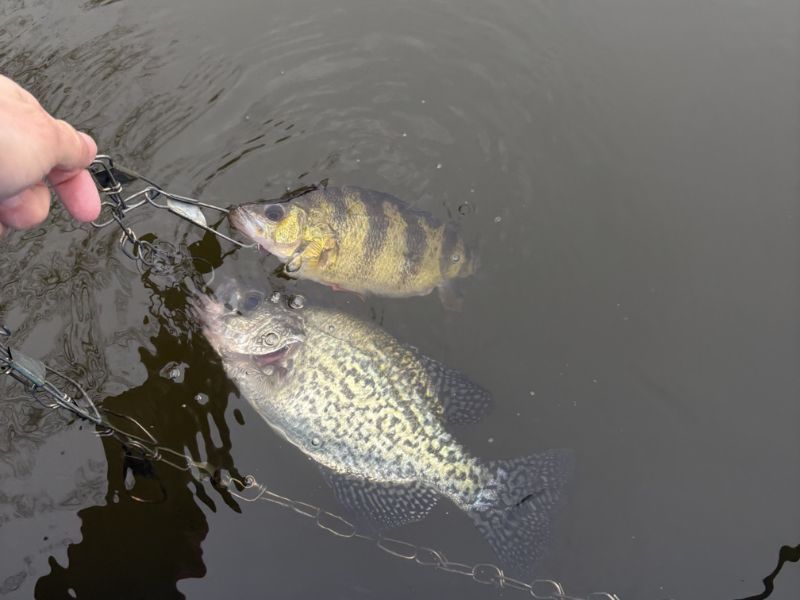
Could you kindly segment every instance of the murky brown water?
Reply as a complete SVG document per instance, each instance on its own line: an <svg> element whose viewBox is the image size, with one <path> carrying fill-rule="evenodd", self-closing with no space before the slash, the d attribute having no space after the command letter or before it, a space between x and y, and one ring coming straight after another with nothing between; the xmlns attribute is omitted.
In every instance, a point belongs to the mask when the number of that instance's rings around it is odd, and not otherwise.
<svg viewBox="0 0 800 600"><path fill-rule="evenodd" d="M800 140L799 7L793 0L659 3L616 0L593 2L293 2L3 0L0 4L0 70L30 88L50 111L93 133L102 151L170 188L218 205L276 196L284 189L323 179L388 191L438 215L456 218L481 250L482 270L467 284L465 311L445 313L435 297L365 302L273 277L274 259L218 244L184 222L143 210L130 217L136 231L191 245L193 253L219 265L216 276L235 275L338 304L380 322L388 331L464 371L493 391L498 406L484 423L464 428L459 438L478 455L507 458L557 446L575 449L579 468L540 576L555 579L576 597L603 590L627 599L734 599L760 593L782 546L800 543L800 374L800 250L798 242ZM156 463L157 481L140 478L134 489L159 502L135 502L127 491L120 446L77 424L34 408L14 382L1 382L0 400L0 593L15 598L268 598L512 598L518 596L395 559L355 540L338 539L291 512L266 503L236 504L193 476ZM80 379L103 405L136 417L163 443L233 472L250 473L277 492L339 512L314 466L274 434L235 393L207 345L198 340L183 312L186 287L165 279L143 277L116 247L117 232L75 225L58 208L44 227L0 241L0 313L19 347ZM494 560L487 546L464 516L444 505L424 522L392 533L469 563ZM774 600L794 599L800 592L800 568L789 561L775 580ZM180 384L158 375L170 360L189 365Z"/></svg>

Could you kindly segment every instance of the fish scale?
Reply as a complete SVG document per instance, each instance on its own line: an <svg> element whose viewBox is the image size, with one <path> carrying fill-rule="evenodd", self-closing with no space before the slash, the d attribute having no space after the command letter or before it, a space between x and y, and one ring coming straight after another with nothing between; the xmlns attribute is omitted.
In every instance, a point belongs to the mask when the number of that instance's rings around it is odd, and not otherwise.
<svg viewBox="0 0 800 600"><path fill-rule="evenodd" d="M323 426L333 428L337 437L345 436L360 449L359 456L363 457L357 465L348 465L367 478L378 474L390 479L396 474L381 472L385 464L402 464L401 473L414 473L417 478L449 495L454 494L462 505L467 505L474 499L481 487L482 479L488 480L488 474L483 473L476 460L467 454L427 408L431 400L420 396L419 391L427 388L424 382L418 381L423 373L409 352L385 339L380 349L372 344L370 355L358 348L349 348L347 353L341 352L342 340L327 329L332 325L342 333L365 334L356 330L364 326L321 311L313 311L307 321L309 361L325 366L316 382L322 393L307 394L306 390L286 390L295 397L305 399L312 414L324 412L329 416L323 420ZM324 376L324 372L345 373L349 368L359 370L365 377L383 380L385 384L364 398L366 410L358 421L342 419L340 385L329 385L330 379ZM470 485L453 489L451 482L458 472L469 473ZM321 455L319 461L334 469L339 467L336 457ZM395 417L393 427L381 427L377 420ZM438 441L438 451L430 452L432 439Z"/></svg>
<svg viewBox="0 0 800 600"><path fill-rule="evenodd" d="M424 370L412 352L391 337L365 322L322 309L304 310L305 342L294 356L292 370L306 373L301 383L289 376L273 400L284 408L278 419L280 430L294 432L290 440L322 464L334 470L380 479L397 479L396 465L400 465L400 478L413 477L451 497L461 506L469 505L490 476L453 438L431 407L433 398ZM348 439L348 446L336 443L314 447L311 441L315 438L330 440ZM381 421L391 421L391 426L383 426ZM454 479L464 484L454 486Z"/></svg>
<svg viewBox="0 0 800 600"><path fill-rule="evenodd" d="M197 308L206 337L219 354L228 375L259 414L283 437L317 462L338 499L353 511L361 511L381 526L394 526L422 518L436 505L439 495L448 498L471 517L506 565L523 568L539 556L550 531L550 517L560 497L570 462L566 451L552 450L536 455L502 461L481 460L466 450L449 430L449 423L473 422L485 413L489 393L461 375L402 343L372 323L335 310L309 306L296 310L280 302L266 301L254 309L238 309L233 304L206 297Z"/></svg>
<svg viewBox="0 0 800 600"><path fill-rule="evenodd" d="M457 295L452 288L453 280L472 275L478 262L464 242L455 223L442 223L430 214L414 209L391 194L350 186L314 190L282 203L261 202L241 205L230 212L232 225L285 262L289 276L313 280L342 290L393 297L425 295L437 287L445 301L457 303Z"/></svg>

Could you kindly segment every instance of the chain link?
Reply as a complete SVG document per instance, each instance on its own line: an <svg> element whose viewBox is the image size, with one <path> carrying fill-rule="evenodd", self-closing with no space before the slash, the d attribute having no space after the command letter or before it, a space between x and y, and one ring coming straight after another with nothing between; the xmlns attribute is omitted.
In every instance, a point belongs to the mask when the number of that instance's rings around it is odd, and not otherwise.
<svg viewBox="0 0 800 600"><path fill-rule="evenodd" d="M8 375L21 384L32 400L47 409L65 411L94 424L98 435L113 437L129 450L135 450L142 459L160 461L182 471L199 470L213 476L213 469L205 463L196 462L185 454L163 446L134 418L97 406L79 383L69 376L46 365L40 361L32 358L11 347L8 343L11 333L7 327L0 325L0 375ZM77 393L68 394L52 381L52 377L70 385Z"/></svg>
<svg viewBox="0 0 800 600"><path fill-rule="evenodd" d="M341 516L331 513L309 503L293 500L275 493L259 482L251 475L239 480L226 474L221 477L220 482L231 495L244 502L267 501L287 508L314 521L318 527L338 537L360 539L375 545L387 554L400 559L412 561L421 566L471 578L475 582L500 589L517 590L537 600L620 600L618 595L605 592L594 592L584 598L568 595L561 584L553 580L539 579L527 582L507 576L499 566L491 563L468 564L448 560L441 551L402 540L359 531L357 526Z"/></svg>
<svg viewBox="0 0 800 600"><path fill-rule="evenodd" d="M89 168L99 193L105 197L101 204L101 214L108 215L106 219L93 221L91 226L100 229L116 223L120 230L119 245L123 254L135 262L140 271L160 275L171 275L186 263L196 260L188 256L173 243L161 240L154 242L141 239L125 221L129 213L143 206L165 210L239 247L255 247L255 244L244 244L209 226L202 210L210 210L227 216L229 210L166 191L147 178L129 169L115 164L112 158L106 155L98 155ZM128 182L139 181L149 184L144 188L126 195L121 177Z"/></svg>
<svg viewBox="0 0 800 600"><path fill-rule="evenodd" d="M0 375L8 375L23 385L33 400L46 408L65 410L96 425L98 435L113 437L125 447L127 454L134 450L141 459L161 462L181 471L202 473L216 485L222 485L231 496L245 502L266 501L289 509L315 522L318 527L339 538L356 538L374 544L385 553L400 559L413 561L418 565L470 578L477 583L503 589L516 590L538 600L621 600L615 593L595 592L583 599L567 594L561 584L553 580L539 579L527 582L507 576L499 566L489 563L468 564L448 560L441 551L394 538L359 531L358 527L343 517L311 504L282 496L266 488L250 475L241 480L227 474L223 475L209 463L196 461L186 454L164 446L134 418L98 407L75 380L12 348L6 343L12 332L0 325ZM170 274L186 262L186 258L175 245L164 241L152 242L140 239L124 220L128 213L146 204L166 210L240 247L255 247L237 241L208 226L200 209L206 208L227 214L227 210L164 191L147 178L115 165L110 157L100 154L89 168L100 193L108 198L101 205L111 214L107 220L92 222L93 227L100 228L116 223L121 231L119 242L122 252L137 263L138 268L158 274ZM118 177L120 173L131 179L139 179L150 185L125 197L123 186ZM77 393L69 395L48 379L49 375L73 386ZM284 201L307 192L319 186L308 186L285 194ZM157 199L162 196L166 198L165 204L159 204ZM244 490L255 491L251 496L243 495Z"/></svg>
<svg viewBox="0 0 800 600"><path fill-rule="evenodd" d="M97 407L86 392L76 381L65 374L46 366L44 363L12 348L7 342L11 334L10 330L4 326L0 326L0 374L8 375L23 385L33 400L42 406L49 409L63 409L73 413L79 417L101 426L102 418ZM70 395L60 390L58 386L49 380L48 376L54 376L58 379L73 386L76 392Z"/></svg>
<svg viewBox="0 0 800 600"><path fill-rule="evenodd" d="M245 248L258 248L256 243L245 244L209 226L203 209L227 216L228 210L196 199L166 191L151 180L128 168L116 164L109 155L97 155L89 168L99 193L106 198L101 203L101 214L105 213L109 216L104 220L94 220L91 225L96 228L104 228L115 223L121 230L119 244L124 254L136 262L140 270L148 270L157 274L169 274L181 264L186 262L186 257L181 257L175 245L164 241L153 243L140 239L124 220L129 213L145 205L165 210L238 247ZM315 190L327 187L328 179L294 189L288 189L276 202L286 202ZM124 179L126 183L138 181L148 185L144 188L126 195L123 183L120 179Z"/></svg>
<svg viewBox="0 0 800 600"><path fill-rule="evenodd" d="M0 374L6 374L22 384L33 400L50 409L63 409L95 424L99 435L112 437L121 443L128 454L136 453L140 459L161 462L183 472L197 471L200 477L206 476L216 485L221 485L232 496L244 502L268 501L286 508L315 522L318 527L339 538L357 538L374 544L385 553L400 559L413 561L421 566L471 578L474 582L502 589L514 589L539 600L582 600L566 594L561 584L552 580L542 579L526 582L507 576L499 566L489 563L468 564L448 560L441 551L395 538L370 534L359 530L357 526L341 516L309 503L282 496L268 489L249 474L242 480L221 473L208 463L196 461L187 455L163 445L140 423L132 417L96 406L76 381L13 349L6 343L11 333L6 327L0 327ZM81 392L76 398L65 393L47 379L48 374L55 374L72 385ZM585 600L620 600L617 595L603 592L590 594ZM247 496L238 490L250 490L255 493ZM132 497L140 502L148 500Z"/></svg>

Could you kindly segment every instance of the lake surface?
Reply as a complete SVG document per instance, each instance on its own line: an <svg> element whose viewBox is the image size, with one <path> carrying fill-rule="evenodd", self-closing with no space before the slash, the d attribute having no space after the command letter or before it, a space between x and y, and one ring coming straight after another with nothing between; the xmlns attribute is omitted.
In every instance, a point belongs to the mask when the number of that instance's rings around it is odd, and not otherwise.
<svg viewBox="0 0 800 600"><path fill-rule="evenodd" d="M500 459L562 446L575 450L577 465L551 548L536 577L558 581L575 598L603 591L628 599L737 599L760 594L784 547L800 544L800 182L800 7L795 0L527 2L517 0L376 2L157 0L2 0L0 7L0 71L29 88L52 113L93 134L101 151L173 190L219 206L279 196L285 189L323 180L386 191L438 216L457 220L481 254L481 269L464 285L465 307L460 313L445 312L436 296L398 300L334 295L318 285L275 278L276 259L228 245L173 217L144 208L129 215L134 231L188 246L194 255L216 266L215 278L236 277L352 310L491 389L496 409L481 424L460 428L459 439L477 455ZM13 598L507 598L526 597L395 558L363 541L333 537L308 519L272 503L236 501L196 476L155 462L156 479L126 473L120 444L92 434L92 428L34 407L16 382L2 380L0 394L0 594ZM142 275L117 247L118 229L74 224L58 206L44 226L0 241L0 317L14 332L14 345L77 378L102 405L140 420L162 444L232 473L248 474L281 495L342 513L314 465L270 430L235 390L184 312L187 286L174 279ZM390 532L394 537L442 550L451 560L472 564L496 560L467 517L445 502L425 521ZM775 580L771 600L793 600L800 595L800 565L788 560ZM186 366L179 382L159 374L172 361Z"/></svg>

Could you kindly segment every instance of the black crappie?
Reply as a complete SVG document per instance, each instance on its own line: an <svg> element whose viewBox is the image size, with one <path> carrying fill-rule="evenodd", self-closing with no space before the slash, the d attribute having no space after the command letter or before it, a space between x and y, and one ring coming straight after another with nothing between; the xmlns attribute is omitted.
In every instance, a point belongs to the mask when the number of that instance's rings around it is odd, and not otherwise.
<svg viewBox="0 0 800 600"><path fill-rule="evenodd" d="M238 230L286 263L285 271L291 276L315 281L340 289L363 294L397 297L425 295L437 287L447 307L458 308L460 299L454 287L454 280L472 275L478 261L465 243L455 223L444 223L389 194L351 186L315 189L285 202L258 202L237 206L230 214L231 223Z"/></svg>
<svg viewBox="0 0 800 600"><path fill-rule="evenodd" d="M498 461L480 460L469 453L448 431L444 424L476 422L485 412L490 400L487 392L463 376L401 343L376 326L338 311L311 307L292 309L279 295L255 304L230 286L214 298L206 297L195 304L205 335L222 360L226 372L253 407L278 433L320 464L341 503L381 525L393 526L421 519L434 507L439 496L447 497L472 518L507 568L526 570L539 555L571 464L568 450L550 450L534 456Z"/></svg>

